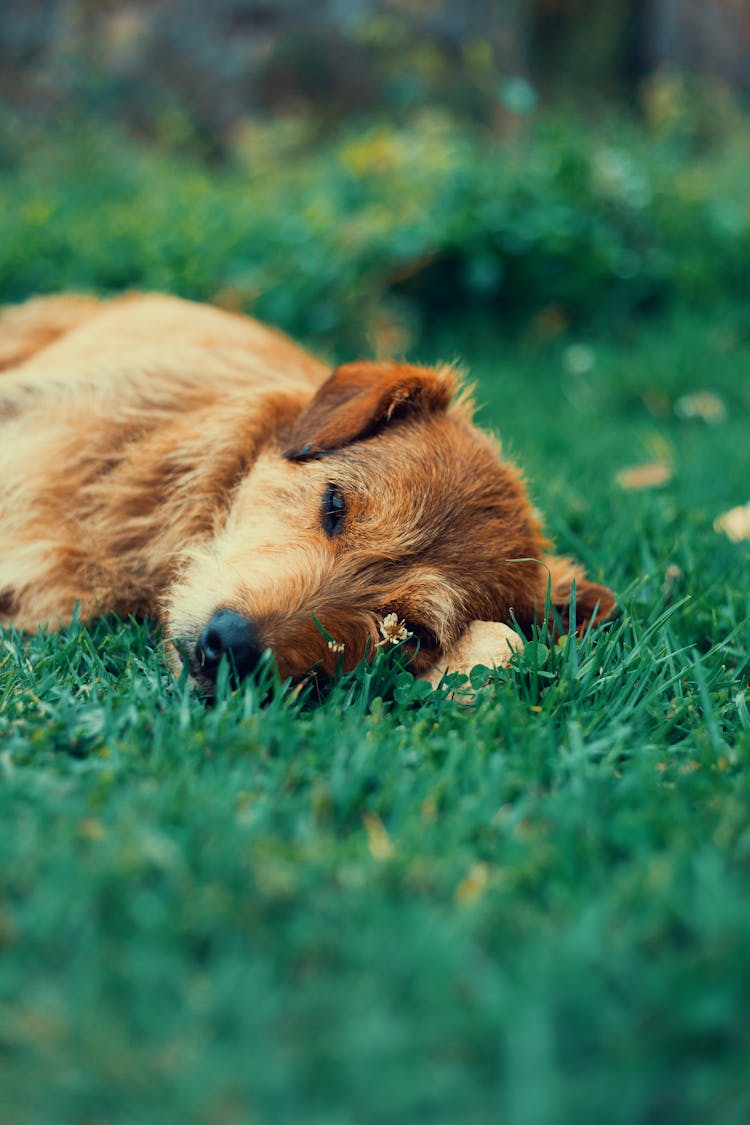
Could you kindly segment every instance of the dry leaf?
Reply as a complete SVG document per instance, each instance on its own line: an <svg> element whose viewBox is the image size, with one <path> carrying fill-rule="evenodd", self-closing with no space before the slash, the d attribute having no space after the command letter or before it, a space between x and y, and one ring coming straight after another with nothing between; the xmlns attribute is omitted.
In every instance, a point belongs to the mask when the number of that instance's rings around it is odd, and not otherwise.
<svg viewBox="0 0 750 1125"><path fill-rule="evenodd" d="M750 502L731 509L720 516L714 522L714 529L725 534L734 542L750 539Z"/></svg>
<svg viewBox="0 0 750 1125"><path fill-rule="evenodd" d="M622 470L616 476L617 483L623 490L632 491L659 487L669 482L674 474L670 465L665 462L652 462Z"/></svg>

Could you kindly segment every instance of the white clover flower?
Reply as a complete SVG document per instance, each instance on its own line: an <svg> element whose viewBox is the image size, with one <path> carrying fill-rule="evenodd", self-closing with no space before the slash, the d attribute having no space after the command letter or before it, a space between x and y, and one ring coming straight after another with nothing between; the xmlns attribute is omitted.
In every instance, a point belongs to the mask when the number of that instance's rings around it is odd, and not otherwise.
<svg viewBox="0 0 750 1125"><path fill-rule="evenodd" d="M404 621L399 621L397 613L391 612L384 616L379 625L380 631L383 639L377 643L379 647L388 644L396 644L407 639L413 635L407 628Z"/></svg>
<svg viewBox="0 0 750 1125"><path fill-rule="evenodd" d="M709 424L717 424L723 422L727 415L726 405L720 397L711 391L700 391L683 395L674 403L674 413L683 420L698 418Z"/></svg>

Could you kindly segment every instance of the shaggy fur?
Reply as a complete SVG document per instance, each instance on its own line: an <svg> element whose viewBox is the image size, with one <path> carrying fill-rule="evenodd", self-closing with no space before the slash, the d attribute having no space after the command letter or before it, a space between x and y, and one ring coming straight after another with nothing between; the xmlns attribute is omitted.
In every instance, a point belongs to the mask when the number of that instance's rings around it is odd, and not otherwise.
<svg viewBox="0 0 750 1125"><path fill-rule="evenodd" d="M79 603L83 618L110 612L157 616L189 660L194 677L210 689L200 639L218 609L229 609L251 624L258 650L271 648L283 677L299 678L313 668L351 667L381 639L379 622L394 612L415 638L415 669L422 673L447 655L473 620L517 621L525 630L542 611L550 578L553 604L566 615L572 578L576 580L578 627L611 613L615 599L607 588L588 582L577 564L550 555L517 470L500 458L498 444L471 424L470 405L452 369L365 362L329 369L282 335L248 319L166 296L131 296L107 302L77 297L42 298L4 312L0 323L0 616L24 629L65 624Z"/></svg>

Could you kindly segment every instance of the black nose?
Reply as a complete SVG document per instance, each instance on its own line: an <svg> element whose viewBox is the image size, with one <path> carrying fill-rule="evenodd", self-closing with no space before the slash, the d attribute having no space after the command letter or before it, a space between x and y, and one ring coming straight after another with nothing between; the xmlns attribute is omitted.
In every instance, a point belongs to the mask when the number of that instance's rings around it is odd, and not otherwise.
<svg viewBox="0 0 750 1125"><path fill-rule="evenodd" d="M240 680L255 668L262 654L263 650L256 632L251 622L241 615L229 609L219 609L213 615L201 633L196 644L195 655L200 674L215 682L221 658L226 655L232 671Z"/></svg>

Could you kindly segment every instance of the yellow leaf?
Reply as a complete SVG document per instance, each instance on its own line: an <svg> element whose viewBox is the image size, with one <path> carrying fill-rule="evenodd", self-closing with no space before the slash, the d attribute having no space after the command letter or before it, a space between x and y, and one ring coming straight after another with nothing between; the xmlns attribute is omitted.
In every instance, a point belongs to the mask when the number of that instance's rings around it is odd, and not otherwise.
<svg viewBox="0 0 750 1125"><path fill-rule="evenodd" d="M457 886L455 894L456 901L461 904L468 904L474 902L482 895L486 888L489 880L489 869L486 863L478 862L472 866L466 875Z"/></svg>
<svg viewBox="0 0 750 1125"><path fill-rule="evenodd" d="M661 486L669 482L673 475L672 467L665 462L652 462L622 470L616 476L617 483L623 490L630 491L642 490Z"/></svg>
<svg viewBox="0 0 750 1125"><path fill-rule="evenodd" d="M373 858L379 861L389 860L394 854L394 846L379 816L375 814L363 814L363 822L367 833L369 850Z"/></svg>
<svg viewBox="0 0 750 1125"><path fill-rule="evenodd" d="M739 542L746 539L750 539L750 501L746 504L733 508L719 516L714 522L714 529L725 534L734 542Z"/></svg>
<svg viewBox="0 0 750 1125"><path fill-rule="evenodd" d="M104 829L100 821L94 818L85 818L80 820L77 826L77 831L79 836L85 839L94 840L100 840L104 835Z"/></svg>

